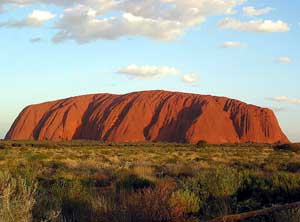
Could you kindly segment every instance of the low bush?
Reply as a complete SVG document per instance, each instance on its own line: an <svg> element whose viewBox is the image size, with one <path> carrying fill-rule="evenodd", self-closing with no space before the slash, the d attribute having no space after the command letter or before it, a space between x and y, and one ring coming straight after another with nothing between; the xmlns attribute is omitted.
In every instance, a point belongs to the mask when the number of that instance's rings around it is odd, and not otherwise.
<svg viewBox="0 0 300 222"><path fill-rule="evenodd" d="M275 145L274 149L279 150L290 151L295 152L299 152L300 150L300 144L291 143L289 144L283 144Z"/></svg>
<svg viewBox="0 0 300 222"><path fill-rule="evenodd" d="M247 145L217 146L209 145L209 148L198 149L196 145L188 144L115 144L108 145L97 142L77 141L57 143L45 142L0 142L6 146L0 152L1 175L0 180L0 221L7 222L17 221L26 222L133 222L161 222L190 221L196 218L203 222L215 217L260 209L274 205L300 201L300 177L299 168L300 152L296 152L274 149L269 146ZM293 221L299 218L295 212L288 211L252 219L247 221L259 221L263 222L280 221ZM13 143L20 144L11 149Z"/></svg>
<svg viewBox="0 0 300 222"><path fill-rule="evenodd" d="M143 165L136 165L138 166L134 166L132 170L134 174L142 178L148 179L150 180L154 180L156 175L155 168L151 166Z"/></svg>
<svg viewBox="0 0 300 222"><path fill-rule="evenodd" d="M131 174L126 176L119 181L117 182L116 186L117 190L121 190L123 189L133 191L135 191L151 187L155 186L153 185L155 184L145 178L141 178L135 175L134 175Z"/></svg>
<svg viewBox="0 0 300 222"><path fill-rule="evenodd" d="M265 207L269 207L275 204L281 204L293 202L300 200L300 180L299 176L287 173L276 173L276 174L269 176L253 174L250 174L244 177L238 191L237 196L239 202L242 203L242 202L246 203L244 207L241 203L240 206L242 208L246 207L248 211L249 210L254 210L259 209Z"/></svg>
<svg viewBox="0 0 300 222"><path fill-rule="evenodd" d="M226 215L232 213L236 211L236 193L239 187L240 183L240 177L238 172L232 168L228 167L217 167L217 168L204 171L195 176L181 181L179 185L182 189L190 192L196 195L199 202L199 208L201 215L204 219L209 219L215 217Z"/></svg>
<svg viewBox="0 0 300 222"><path fill-rule="evenodd" d="M289 163L284 163L282 167L281 165L281 169L289 172L296 173L300 172L300 162L291 162Z"/></svg>
<svg viewBox="0 0 300 222"><path fill-rule="evenodd" d="M202 147L206 147L208 145L207 141L203 140L201 140L197 142L196 146L202 148Z"/></svg>
<svg viewBox="0 0 300 222"><path fill-rule="evenodd" d="M44 221L54 212L59 212L59 217L67 221L77 222L86 221L91 221L91 217L92 215L91 210L90 201L93 197L91 192L88 188L83 185L81 181L75 180L55 179L57 180L46 180L40 181L40 185L38 189L38 196L37 203L33 210L33 214L36 221Z"/></svg>
<svg viewBox="0 0 300 222"><path fill-rule="evenodd" d="M32 211L35 204L35 200L37 187L37 184L35 180L29 180L18 175L13 175L7 171L0 171L0 221L7 222L16 222L14 221L23 222L32 222Z"/></svg>
<svg viewBox="0 0 300 222"><path fill-rule="evenodd" d="M198 195L188 190L179 190L175 192L171 196L170 200L171 214L173 218L184 218L190 215L194 215L199 213L200 207L200 200Z"/></svg>
<svg viewBox="0 0 300 222"><path fill-rule="evenodd" d="M195 171L191 165L185 164L168 164L166 168L167 170L166 174L172 177L182 178L187 177L193 177L195 175Z"/></svg>
<svg viewBox="0 0 300 222"><path fill-rule="evenodd" d="M124 212L123 218L128 218L124 221L141 222L157 221L158 222L171 221L172 214L171 216L170 200L171 196L174 189L174 183L166 181L158 185L154 188L143 189L129 195L128 197L123 199L123 206L126 210L120 212ZM122 221L120 217L118 221Z"/></svg>

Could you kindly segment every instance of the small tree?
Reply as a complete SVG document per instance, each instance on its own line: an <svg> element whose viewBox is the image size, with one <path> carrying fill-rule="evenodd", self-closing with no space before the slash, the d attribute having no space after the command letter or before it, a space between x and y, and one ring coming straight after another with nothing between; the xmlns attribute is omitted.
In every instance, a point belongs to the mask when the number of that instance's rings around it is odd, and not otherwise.
<svg viewBox="0 0 300 222"><path fill-rule="evenodd" d="M207 146L208 143L204 140L199 140L201 141L198 141L196 145L198 146L196 147L203 147Z"/></svg>

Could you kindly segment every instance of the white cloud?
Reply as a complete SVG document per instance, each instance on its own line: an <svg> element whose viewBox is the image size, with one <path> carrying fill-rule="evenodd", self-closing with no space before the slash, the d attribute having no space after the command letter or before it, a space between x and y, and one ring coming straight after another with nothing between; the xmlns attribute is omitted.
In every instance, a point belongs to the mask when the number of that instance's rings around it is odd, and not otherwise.
<svg viewBox="0 0 300 222"><path fill-rule="evenodd" d="M30 20L38 22L44 22L50 20L55 17L55 15L48 11L35 10L30 14L28 16L28 20Z"/></svg>
<svg viewBox="0 0 300 222"><path fill-rule="evenodd" d="M133 64L126 67L124 67L118 70L117 73L128 76L129 77L140 79L145 79L143 80L159 78L166 76L175 76L180 77L183 82L191 84L191 83L195 83L199 81L199 76L193 73L191 74L183 74L177 69L173 67L165 66L155 66L147 65L141 66Z"/></svg>
<svg viewBox="0 0 300 222"><path fill-rule="evenodd" d="M229 41L225 42L219 47L224 48L241 48L245 46L243 43L235 41Z"/></svg>
<svg viewBox="0 0 300 222"><path fill-rule="evenodd" d="M271 109L275 112L281 112L286 111L286 108L284 107L270 107L270 109Z"/></svg>
<svg viewBox="0 0 300 222"><path fill-rule="evenodd" d="M267 14L273 11L274 9L270 7L263 8L261 9L257 9L251 6L247 7L243 7L243 12L244 16L257 16Z"/></svg>
<svg viewBox="0 0 300 222"><path fill-rule="evenodd" d="M195 83L199 81L199 79L198 75L194 74L185 74L187 75L183 75L182 80L183 82L188 83L190 84Z"/></svg>
<svg viewBox="0 0 300 222"><path fill-rule="evenodd" d="M64 14L56 26L59 31L53 38L54 42L60 42L71 38L79 43L84 43L101 39L116 39L125 36L146 36L157 40L168 41L172 40L183 34L183 26L180 22L157 19L158 20L136 16L130 13L123 13L121 17L110 17L102 19L98 19L96 14L90 8L80 5L74 8L69 8L65 10Z"/></svg>
<svg viewBox="0 0 300 222"><path fill-rule="evenodd" d="M286 96L276 96L278 97L266 98L269 100L277 102L284 102L292 104L300 104L300 98L290 98Z"/></svg>
<svg viewBox="0 0 300 222"><path fill-rule="evenodd" d="M288 24L280 20L276 21L268 20L253 20L246 22L242 22L238 20L230 18L227 18L219 22L218 26L223 29L229 29L242 31L255 32L267 33L280 32L286 32L290 30L290 28Z"/></svg>
<svg viewBox="0 0 300 222"><path fill-rule="evenodd" d="M58 31L53 40L58 42L70 39L80 43L84 43L101 39L114 39L126 36L142 36L161 41L171 41L177 39L187 31L200 25L204 22L207 16L234 14L238 5L242 4L247 0L76 0L72 1L68 0L4 0L0 2L0 7L10 4L14 4L20 6L27 6L33 4L53 4L63 8L63 13L59 18L55 27Z"/></svg>
<svg viewBox="0 0 300 222"><path fill-rule="evenodd" d="M292 63L292 60L288 57L283 57L276 59L276 61L277 63L290 64Z"/></svg>
<svg viewBox="0 0 300 222"><path fill-rule="evenodd" d="M228 14L235 14L235 7L245 2L245 0L226 0L228 1L220 0L167 0L146 0L142 1L138 0L126 0L120 4L120 8L124 11L134 14L134 15L154 19L160 18L164 20L176 21L181 23L187 26L193 26L203 22L206 16Z"/></svg>
<svg viewBox="0 0 300 222"><path fill-rule="evenodd" d="M32 43L38 43L42 41L43 40L39 37L33 37L35 38L31 38L30 41Z"/></svg>
<svg viewBox="0 0 300 222"><path fill-rule="evenodd" d="M78 2L77 0L72 1L68 0L1 0L0 3L0 8L5 6L10 5L21 7L23 7L35 4L48 4L60 6L64 6L71 5Z"/></svg>
<svg viewBox="0 0 300 222"><path fill-rule="evenodd" d="M118 73L126 75L132 77L146 79L150 79L157 78L170 75L175 75L179 74L179 72L176 68L165 66L157 67L159 66L151 66L147 65L143 66L140 66L133 64L126 67L122 68L118 71Z"/></svg>
<svg viewBox="0 0 300 222"><path fill-rule="evenodd" d="M43 23L48 21L54 18L55 16L55 15L48 11L34 10L33 12L28 15L25 19L17 21L8 21L1 24L1 26L16 28L31 27L39 27L43 25Z"/></svg>

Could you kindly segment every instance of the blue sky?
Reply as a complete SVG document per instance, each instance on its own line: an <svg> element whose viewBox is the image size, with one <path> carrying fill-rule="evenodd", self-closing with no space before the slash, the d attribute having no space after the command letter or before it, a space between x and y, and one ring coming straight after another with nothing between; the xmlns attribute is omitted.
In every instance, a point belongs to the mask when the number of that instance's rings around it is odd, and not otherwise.
<svg viewBox="0 0 300 222"><path fill-rule="evenodd" d="M83 94L107 92L114 93L124 93L143 90L159 89L225 96L261 106L274 109L282 127L291 140L300 142L300 91L299 87L300 75L300 18L299 14L300 2L289 0L218 0L214 1L206 0L125 0L121 2L116 0L78 0L74 1L42 0L3 0L0 5L3 9L0 14L0 67L1 78L0 99L1 103L0 116L0 138L3 137L18 114L26 105L51 100Z"/></svg>

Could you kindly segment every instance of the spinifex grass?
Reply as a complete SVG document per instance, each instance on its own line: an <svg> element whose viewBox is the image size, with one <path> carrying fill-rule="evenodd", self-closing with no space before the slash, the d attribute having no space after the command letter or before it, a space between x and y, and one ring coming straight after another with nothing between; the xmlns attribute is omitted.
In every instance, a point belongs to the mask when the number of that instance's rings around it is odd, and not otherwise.
<svg viewBox="0 0 300 222"><path fill-rule="evenodd" d="M249 211L271 206L275 204L284 204L300 200L300 155L295 148L295 144L290 150L286 147L274 147L267 145L246 144L242 145L200 145L147 143L143 144L121 144L103 143L92 141L78 141L54 143L50 142L18 141L0 141L0 167L1 171L0 192L0 221L19 221L98 222L120 222L135 221L139 222L199 220L204 220L224 215ZM283 221L285 217L298 218L290 212L282 212L258 221Z"/></svg>

